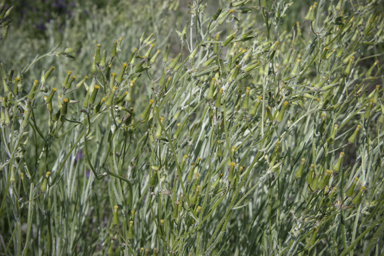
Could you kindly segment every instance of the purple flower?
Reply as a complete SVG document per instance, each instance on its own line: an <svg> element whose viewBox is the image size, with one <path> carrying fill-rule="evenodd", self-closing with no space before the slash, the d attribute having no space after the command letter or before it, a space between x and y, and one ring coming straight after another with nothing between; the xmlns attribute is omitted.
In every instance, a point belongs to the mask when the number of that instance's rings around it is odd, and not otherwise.
<svg viewBox="0 0 384 256"><path fill-rule="evenodd" d="M74 161L76 164L79 160L83 159L83 152L81 149L79 152L78 150L76 157ZM72 161L72 153L70 156L70 161Z"/></svg>
<svg viewBox="0 0 384 256"><path fill-rule="evenodd" d="M76 162L81 159L83 158L83 151L81 150L77 153L75 161Z"/></svg>
<svg viewBox="0 0 384 256"><path fill-rule="evenodd" d="M44 30L45 28L45 27L44 23L41 23L36 27L40 30Z"/></svg>

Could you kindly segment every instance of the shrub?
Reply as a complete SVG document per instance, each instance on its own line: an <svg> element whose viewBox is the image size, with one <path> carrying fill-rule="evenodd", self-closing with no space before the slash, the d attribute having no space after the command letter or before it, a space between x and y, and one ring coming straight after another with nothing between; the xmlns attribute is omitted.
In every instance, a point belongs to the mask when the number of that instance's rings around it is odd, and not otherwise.
<svg viewBox="0 0 384 256"><path fill-rule="evenodd" d="M38 57L23 71L1 68L2 81L1 102L1 232L7 244L4 254L70 254L147 255L151 254L204 255L329 255L382 253L384 224L382 170L384 109L382 88L377 84L382 70L381 52L376 52L383 40L384 19L377 11L380 1L361 1L360 6L352 6L346 1L313 3L308 12L289 31L283 28L293 3L288 1L242 1L224 2L212 15L199 0L190 4L190 21L176 31L182 46L175 54L165 40L158 44L158 36L146 33L126 47L123 36L111 42L100 41L82 45L92 49L93 57L87 57L88 64L79 63L70 71L61 62L59 70L46 66L38 81L28 77L29 68L38 61ZM47 56L71 55L74 50L58 47L49 52ZM162 6L164 12L175 7L179 1L165 1Z"/></svg>

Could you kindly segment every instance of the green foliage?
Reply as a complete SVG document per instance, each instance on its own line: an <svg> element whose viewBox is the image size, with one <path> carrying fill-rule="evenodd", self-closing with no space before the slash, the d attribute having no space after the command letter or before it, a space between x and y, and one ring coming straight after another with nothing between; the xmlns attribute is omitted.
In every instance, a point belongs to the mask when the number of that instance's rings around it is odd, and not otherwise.
<svg viewBox="0 0 384 256"><path fill-rule="evenodd" d="M365 0L354 6L347 1L318 1L307 10L291 8L297 4L292 1L219 1L219 6L195 0L188 6L190 17L178 20L178 15L187 11L176 1L143 1L136 2L136 8L124 3L91 10L92 20L82 16L83 10L79 8L65 27L63 35L48 26L46 49L23 68L39 38L26 43L22 36L25 31L17 31L1 44L9 50L1 68L0 233L6 245L0 252L9 255L94 255L149 255L149 250L155 255L356 255L381 254L383 249L384 207L383 169L384 101L382 83L384 27L383 17L377 11L382 1ZM54 45L55 39L63 39L63 44Z"/></svg>
<svg viewBox="0 0 384 256"><path fill-rule="evenodd" d="M7 7L5 4L5 0L2 0L0 4L0 42L1 42L7 38L9 27L12 21L9 17L12 12L13 8L14 7Z"/></svg>

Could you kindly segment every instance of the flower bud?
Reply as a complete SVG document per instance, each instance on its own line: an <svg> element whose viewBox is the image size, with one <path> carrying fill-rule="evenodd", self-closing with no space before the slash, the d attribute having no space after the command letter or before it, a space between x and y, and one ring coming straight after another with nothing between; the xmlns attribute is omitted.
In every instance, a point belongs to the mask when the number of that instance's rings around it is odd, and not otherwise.
<svg viewBox="0 0 384 256"><path fill-rule="evenodd" d="M169 77L165 86L166 91L169 87L170 82L171 84L172 77Z"/></svg>
<svg viewBox="0 0 384 256"><path fill-rule="evenodd" d="M326 59L327 53L328 55L329 47L325 47L321 56L322 61L323 60Z"/></svg>
<svg viewBox="0 0 384 256"><path fill-rule="evenodd" d="M235 37L235 34L231 34L231 36L230 34L222 44L224 47L228 45Z"/></svg>
<svg viewBox="0 0 384 256"><path fill-rule="evenodd" d="M286 108L287 108L288 102L289 101L285 101L283 104L283 105L276 120L277 122L281 122L284 116Z"/></svg>
<svg viewBox="0 0 384 256"><path fill-rule="evenodd" d="M358 193L352 200L352 204L355 204L356 205L360 203L361 202L361 198L364 191L366 187L364 186L362 186L360 191Z"/></svg>
<svg viewBox="0 0 384 256"><path fill-rule="evenodd" d="M166 45L163 57L163 61L165 64L168 60L168 56L169 50L170 45L168 45L170 44Z"/></svg>
<svg viewBox="0 0 384 256"><path fill-rule="evenodd" d="M99 66L103 68L105 67L106 57L106 55L107 53L105 49L102 54L101 60Z"/></svg>
<svg viewBox="0 0 384 256"><path fill-rule="evenodd" d="M212 78L212 83L211 81L210 87L208 92L207 97L208 100L212 100L213 99L214 87L216 79L214 78Z"/></svg>
<svg viewBox="0 0 384 256"><path fill-rule="evenodd" d="M175 140L177 138L181 131L181 124L179 123L177 123L177 128L175 133L173 137L174 137Z"/></svg>
<svg viewBox="0 0 384 256"><path fill-rule="evenodd" d="M262 8L266 8L267 4L267 0L262 0L260 1L261 5Z"/></svg>
<svg viewBox="0 0 384 256"><path fill-rule="evenodd" d="M46 100L47 105L48 104L52 102L52 99L57 89L56 88L52 88L52 89Z"/></svg>
<svg viewBox="0 0 384 256"><path fill-rule="evenodd" d="M14 184L16 180L15 177L15 175L14 168L11 168L11 173L10 180L11 184Z"/></svg>
<svg viewBox="0 0 384 256"><path fill-rule="evenodd" d="M349 75L351 70L352 64L354 57L352 56L349 61L347 66L344 72L345 75Z"/></svg>
<svg viewBox="0 0 384 256"><path fill-rule="evenodd" d="M301 30L299 27L297 30L297 35L296 33L294 44L297 45L298 44L300 39L301 39Z"/></svg>
<svg viewBox="0 0 384 256"><path fill-rule="evenodd" d="M69 89L71 85L76 78L75 76L72 76L69 80L65 87L67 89Z"/></svg>
<svg viewBox="0 0 384 256"><path fill-rule="evenodd" d="M366 76L369 77L370 77L372 72L374 68L379 62L380 61L375 61L374 63L369 69L366 73Z"/></svg>
<svg viewBox="0 0 384 256"><path fill-rule="evenodd" d="M88 108L88 106L90 95L90 88L89 90L88 88L87 93L84 99L83 104L83 108Z"/></svg>
<svg viewBox="0 0 384 256"><path fill-rule="evenodd" d="M99 64L101 60L100 51L100 46L102 45L98 44L97 43L97 47L95 57L95 63L98 64Z"/></svg>
<svg viewBox="0 0 384 256"><path fill-rule="evenodd" d="M318 232L318 228L314 227L313 231L312 236L309 242L310 245L314 245L316 241L316 237Z"/></svg>
<svg viewBox="0 0 384 256"><path fill-rule="evenodd" d="M257 67L258 67L260 63L258 60L258 62L254 64L250 64L244 67L244 72L246 72L246 73L251 71Z"/></svg>
<svg viewBox="0 0 384 256"><path fill-rule="evenodd" d="M316 172L316 174L311 185L312 186L310 186L313 191L317 190L318 186L318 178L319 176Z"/></svg>
<svg viewBox="0 0 384 256"><path fill-rule="evenodd" d="M118 223L117 213L118 207L116 204L114 207L113 214L112 225L117 225Z"/></svg>
<svg viewBox="0 0 384 256"><path fill-rule="evenodd" d="M110 87L112 90L114 86L115 88L115 81L116 73L112 73L111 75L110 82Z"/></svg>
<svg viewBox="0 0 384 256"><path fill-rule="evenodd" d="M355 42L356 41L359 34L359 30L357 29L351 39L352 42Z"/></svg>
<svg viewBox="0 0 384 256"><path fill-rule="evenodd" d="M240 48L239 52L235 55L233 56L232 57L232 61L235 62L236 62L238 58L242 55L248 51L245 49Z"/></svg>
<svg viewBox="0 0 384 256"><path fill-rule="evenodd" d="M0 119L0 125L2 125L2 127L5 123L5 113L6 109L2 108L0 108L0 116L1 114Z"/></svg>
<svg viewBox="0 0 384 256"><path fill-rule="evenodd" d="M342 62L343 62L343 65L345 65L349 63L350 61L354 59L354 54L355 56L356 52L353 52L346 57L345 58ZM341 48L341 51L345 50L343 49L345 48Z"/></svg>
<svg viewBox="0 0 384 256"><path fill-rule="evenodd" d="M300 61L301 63L301 59L296 59L296 61L291 73L291 76L296 76L298 72Z"/></svg>
<svg viewBox="0 0 384 256"><path fill-rule="evenodd" d="M135 61L134 57L137 51L137 47L136 49L135 47L131 54L127 62L128 63L132 65L134 64L134 59Z"/></svg>
<svg viewBox="0 0 384 256"><path fill-rule="evenodd" d="M370 113L372 106L374 100L372 99L371 99L368 104L368 106L365 113L364 114L364 118L367 119L370 117Z"/></svg>
<svg viewBox="0 0 384 256"><path fill-rule="evenodd" d="M332 204L333 199L336 191L336 187L333 187L332 191L329 193L329 202L328 200L329 203L327 204Z"/></svg>
<svg viewBox="0 0 384 256"><path fill-rule="evenodd" d="M217 56L216 55L212 57L203 63L203 67L206 67L210 65L213 61L217 59Z"/></svg>
<svg viewBox="0 0 384 256"><path fill-rule="evenodd" d="M63 101L61 109L61 115L64 116L67 114L68 104L69 100L70 99L67 98L63 99Z"/></svg>
<svg viewBox="0 0 384 256"><path fill-rule="evenodd" d="M272 121L273 121L273 117L272 110L270 106L267 106L266 109L266 118L267 116L269 120Z"/></svg>
<svg viewBox="0 0 384 256"><path fill-rule="evenodd" d="M44 75L44 80L47 80L52 72L55 68L56 67L51 66L51 67Z"/></svg>
<svg viewBox="0 0 384 256"><path fill-rule="evenodd" d="M233 13L233 11L234 10L230 9L228 11L223 13L220 15L219 16L217 21L218 25L222 25L226 19L227 19L229 15Z"/></svg>
<svg viewBox="0 0 384 256"><path fill-rule="evenodd" d="M112 91L108 97L106 103L105 103L107 107L111 106L113 102L114 95L117 89L117 87L113 87L112 90Z"/></svg>
<svg viewBox="0 0 384 256"><path fill-rule="evenodd" d="M178 202L180 201L175 201L175 204L173 205L172 218L173 219L177 219L178 217L178 208L180 203Z"/></svg>
<svg viewBox="0 0 384 256"><path fill-rule="evenodd" d="M181 213L183 209L183 200L184 196L182 193L179 200L178 212Z"/></svg>
<svg viewBox="0 0 384 256"><path fill-rule="evenodd" d="M155 135L156 138L160 138L161 136L162 129L160 123L163 123L164 118L160 117L160 120L158 120L159 124L158 122L157 129Z"/></svg>
<svg viewBox="0 0 384 256"><path fill-rule="evenodd" d="M328 81L329 78L327 77L323 77L323 79L318 82L314 87L315 88L320 89L318 88L322 88L324 84Z"/></svg>
<svg viewBox="0 0 384 256"><path fill-rule="evenodd" d="M153 39L152 41L152 39L154 35L153 33L149 35L143 42L144 46L145 45L149 44L154 41Z"/></svg>
<svg viewBox="0 0 384 256"><path fill-rule="evenodd" d="M78 88L82 85L83 85L86 79L88 79L88 76L85 76L76 86L76 88Z"/></svg>
<svg viewBox="0 0 384 256"><path fill-rule="evenodd" d="M214 43L213 45L214 45L213 47L213 51L216 55L219 51L219 43ZM219 41L219 34L217 34L216 37L216 41Z"/></svg>
<svg viewBox="0 0 384 256"><path fill-rule="evenodd" d="M20 175L21 180L22 180L23 187L25 194L27 192L25 182L24 175L25 174L21 172Z"/></svg>
<svg viewBox="0 0 384 256"><path fill-rule="evenodd" d="M216 108L219 108L221 104L221 95L223 94L223 90L224 89L220 88L219 93L218 93L215 105Z"/></svg>
<svg viewBox="0 0 384 256"><path fill-rule="evenodd" d="M133 239L133 221L130 221L129 226L128 235L128 239L131 240Z"/></svg>
<svg viewBox="0 0 384 256"><path fill-rule="evenodd" d="M61 115L60 110L60 109L52 116L52 120L55 122L58 121Z"/></svg>
<svg viewBox="0 0 384 256"><path fill-rule="evenodd" d="M115 57L116 56L117 48L117 40L115 40L113 46L111 54L112 57Z"/></svg>
<svg viewBox="0 0 384 256"><path fill-rule="evenodd" d="M50 175L50 172L47 172L45 176L44 175L42 183L40 187L40 189L43 191L41 192L45 192L47 187L47 181Z"/></svg>
<svg viewBox="0 0 384 256"><path fill-rule="evenodd" d="M319 183L318 187L321 189L324 189L329 183L330 178L333 172L331 170L327 170L325 174Z"/></svg>
<svg viewBox="0 0 384 256"><path fill-rule="evenodd" d="M97 71L95 58L95 54L93 57L93 58L91 70L91 71L94 75Z"/></svg>
<svg viewBox="0 0 384 256"><path fill-rule="evenodd" d="M313 11L313 6L310 6L310 7L307 14L305 18L305 20L309 21L313 21L314 20Z"/></svg>
<svg viewBox="0 0 384 256"><path fill-rule="evenodd" d="M194 50L188 57L188 59L192 60L195 56L197 53L198 49L199 49L201 44L200 44L196 46Z"/></svg>
<svg viewBox="0 0 384 256"><path fill-rule="evenodd" d="M120 93L117 99L115 100L114 104L116 104L120 106L122 106L122 104L124 100L124 98L125 100L128 94L128 91L125 91L125 92L120 95Z"/></svg>
<svg viewBox="0 0 384 256"><path fill-rule="evenodd" d="M197 214L201 211L202 207L200 206L198 206L196 210L196 214Z"/></svg>
<svg viewBox="0 0 384 256"><path fill-rule="evenodd" d="M373 103L376 104L377 104L378 100L378 94L380 87L380 85L377 85L375 91L374 92L373 99Z"/></svg>
<svg viewBox="0 0 384 256"><path fill-rule="evenodd" d="M334 172L339 172L340 168L341 166L342 168L342 161L344 154L344 152L341 152L339 156L339 158L335 165L334 165L332 169L333 169Z"/></svg>
<svg viewBox="0 0 384 256"><path fill-rule="evenodd" d="M149 102L148 106L145 109L140 116L140 117L143 121L147 121L148 120L151 108L152 105L154 101L151 99Z"/></svg>
<svg viewBox="0 0 384 256"><path fill-rule="evenodd" d="M32 100L34 97L35 92L38 82L39 81L35 80L33 85L32 86L32 87L29 93L28 98L30 100Z"/></svg>
<svg viewBox="0 0 384 256"><path fill-rule="evenodd" d="M191 205L195 205L199 196L200 192L201 186L197 186L196 189L196 190L192 198L190 199Z"/></svg>
<svg viewBox="0 0 384 256"><path fill-rule="evenodd" d="M348 140L349 143L353 143L355 140L360 128L362 127L359 125L358 124L354 132Z"/></svg>
<svg viewBox="0 0 384 256"><path fill-rule="evenodd" d="M183 53L179 53L171 62L169 66L170 69L173 69L175 67L179 60L182 54Z"/></svg>
<svg viewBox="0 0 384 256"><path fill-rule="evenodd" d="M194 181L191 187L191 191L196 191L199 179L202 176L198 173L195 172L199 171L198 170L198 164L196 164L196 166L193 172L193 173L196 173L196 174L195 177Z"/></svg>
<svg viewBox="0 0 384 256"><path fill-rule="evenodd" d="M222 11L222 8L218 9L218 11L212 16L212 20L215 20L213 21L217 20L217 19Z"/></svg>
<svg viewBox="0 0 384 256"><path fill-rule="evenodd" d="M251 110L249 114L251 115L249 116L253 116L251 117L255 116L256 113L259 105L261 101L262 97L260 96L258 96L258 97L253 108Z"/></svg>
<svg viewBox="0 0 384 256"><path fill-rule="evenodd" d="M249 106L249 94L251 89L249 88L251 87L247 87L246 89L246 93L244 99L242 107L242 109L247 110L248 110Z"/></svg>
<svg viewBox="0 0 384 256"><path fill-rule="evenodd" d="M303 158L302 157L301 162L299 169L296 171L295 176L296 178L300 178L302 176L303 166L304 168L305 159Z"/></svg>
<svg viewBox="0 0 384 256"><path fill-rule="evenodd" d="M347 188L346 194L348 197L352 197L354 190L356 186L356 184L358 180L358 178L356 177L353 182L348 189Z"/></svg>
<svg viewBox="0 0 384 256"><path fill-rule="evenodd" d="M337 131L338 125L336 124L335 123L334 128L328 140L328 143L331 144L334 142L335 136Z"/></svg>
<svg viewBox="0 0 384 256"><path fill-rule="evenodd" d="M157 185L158 181L158 173L157 175L158 170L154 170L154 171L150 179L149 183L150 187L155 187Z"/></svg>
<svg viewBox="0 0 384 256"><path fill-rule="evenodd" d="M124 73L126 69L127 65L126 63L123 63L123 65L121 69L121 71L116 79L116 81L120 84L122 81Z"/></svg>
<svg viewBox="0 0 384 256"><path fill-rule="evenodd" d="M230 81L232 81L236 80L236 79L238 75L240 70L240 66L238 65L236 65L234 69L232 71L232 76L230 77Z"/></svg>
<svg viewBox="0 0 384 256"><path fill-rule="evenodd" d="M156 60L158 56L161 52L161 50L157 50L154 56L152 58L151 56L150 64L153 64Z"/></svg>
<svg viewBox="0 0 384 256"><path fill-rule="evenodd" d="M339 0L338 4L337 4L335 9L338 11L340 11L343 7L343 1L345 0Z"/></svg>
<svg viewBox="0 0 384 256"><path fill-rule="evenodd" d="M145 54L144 57L146 58L150 58L151 54L151 52L152 50L155 45L156 44L151 44L149 49L148 50Z"/></svg>
<svg viewBox="0 0 384 256"><path fill-rule="evenodd" d="M228 176L228 180L230 183L233 179L235 174L234 172L234 169L236 165L233 161L230 166L230 171Z"/></svg>
<svg viewBox="0 0 384 256"><path fill-rule="evenodd" d="M99 103L98 103L94 109L94 113L99 113L101 108L101 107L106 100L107 99L103 97Z"/></svg>
<svg viewBox="0 0 384 256"><path fill-rule="evenodd" d="M11 124L11 120L9 114L9 108L5 109L4 108L5 119L5 123L7 127L8 125L8 128ZM24 120L26 120L25 118Z"/></svg>
<svg viewBox="0 0 384 256"><path fill-rule="evenodd" d="M195 163L191 163L190 171L189 172L187 177L187 181L188 183L192 181L193 176L195 167Z"/></svg>
<svg viewBox="0 0 384 256"><path fill-rule="evenodd" d="M93 104L95 100L97 93L100 87L97 85L95 85L89 100L89 104Z"/></svg>
<svg viewBox="0 0 384 256"><path fill-rule="evenodd" d="M334 49L334 50L327 54L326 59L329 59L333 54L334 52L335 54L336 49Z"/></svg>

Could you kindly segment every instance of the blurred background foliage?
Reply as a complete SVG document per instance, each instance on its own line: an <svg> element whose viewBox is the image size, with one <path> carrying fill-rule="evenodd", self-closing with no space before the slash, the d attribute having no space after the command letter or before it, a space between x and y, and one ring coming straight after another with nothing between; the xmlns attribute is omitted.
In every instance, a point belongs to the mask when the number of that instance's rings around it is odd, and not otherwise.
<svg viewBox="0 0 384 256"><path fill-rule="evenodd" d="M162 46L165 41L172 44L171 52L178 53L180 49L180 41L172 28L176 27L182 29L189 18L188 0L143 0L125 1L113 0L109 1L101 0L86 0L82 1L66 0L8 0L5 5L14 6L11 16L13 32L9 33L7 42L1 46L2 62L13 66L24 65L32 60L34 55L46 53L58 43L63 41L66 47L77 48L75 58L69 61L75 65L79 63L85 63L84 59L93 57L93 46L97 43L108 43L113 44L113 40L122 36L123 38L122 53L127 49L131 50L138 44L137 40L143 32L156 34L158 47ZM283 26L290 30L296 21L295 17L305 16L307 8L313 1L306 0L293 2L290 13L296 13L284 21ZM207 6L206 12L213 14L218 6L223 6L231 1L225 0L206 0ZM260 21L260 26L264 25L261 17L254 17ZM258 6L258 0L253 0L254 4ZM20 42L19 38L26 38ZM38 66L35 70L41 70Z"/></svg>

